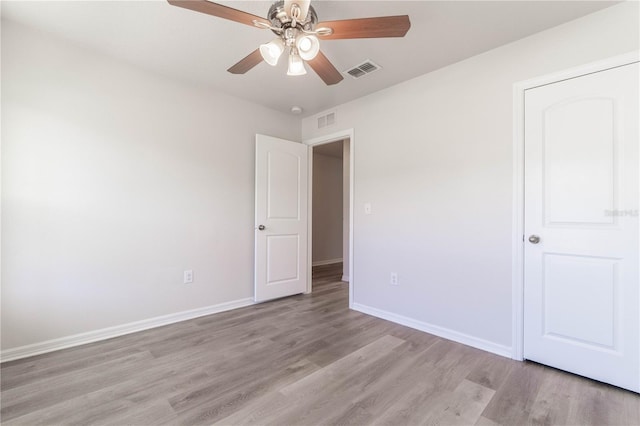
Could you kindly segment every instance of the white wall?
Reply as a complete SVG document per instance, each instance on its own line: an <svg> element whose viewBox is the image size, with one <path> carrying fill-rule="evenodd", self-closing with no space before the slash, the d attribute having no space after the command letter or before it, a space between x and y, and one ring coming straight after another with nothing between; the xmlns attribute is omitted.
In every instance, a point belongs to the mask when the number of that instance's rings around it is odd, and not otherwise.
<svg viewBox="0 0 640 426"><path fill-rule="evenodd" d="M356 306L419 325L431 327L496 352L509 354L511 338L512 95L515 82L631 51L639 47L638 2L621 4L480 55L355 101L332 108L342 128L354 128L356 139L355 163L354 296ZM307 140L324 134L314 128L316 116L303 119L303 138ZM399 273L400 286L388 285L391 271ZM365 217L362 205L367 202L372 203L372 214Z"/></svg>
<svg viewBox="0 0 640 426"><path fill-rule="evenodd" d="M343 174L342 159L313 152L313 176L312 255L312 263L324 263L331 261L343 259Z"/></svg>
<svg viewBox="0 0 640 426"><path fill-rule="evenodd" d="M154 317L251 297L253 293L254 140L256 132L299 141L299 119L200 87L191 86L157 76L9 22L2 21L2 350ZM182 285L184 269L194 270L194 284Z"/></svg>

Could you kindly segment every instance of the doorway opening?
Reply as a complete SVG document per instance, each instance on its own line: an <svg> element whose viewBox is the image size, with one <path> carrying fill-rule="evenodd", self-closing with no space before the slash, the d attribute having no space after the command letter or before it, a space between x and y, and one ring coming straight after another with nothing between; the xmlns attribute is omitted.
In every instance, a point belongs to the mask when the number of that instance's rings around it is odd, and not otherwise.
<svg viewBox="0 0 640 426"><path fill-rule="evenodd" d="M348 148L348 141L337 141L312 147L312 219L312 261L311 265L315 272L322 271L339 274L342 281L348 281L348 234L348 164L345 168L344 156L344 150Z"/></svg>
<svg viewBox="0 0 640 426"><path fill-rule="evenodd" d="M340 280L349 285L349 307L351 307L353 298L353 216L352 212L353 200L353 134L352 130L341 133L304 142L310 146L309 165L309 251L309 293L311 289L313 268L334 271L342 265Z"/></svg>

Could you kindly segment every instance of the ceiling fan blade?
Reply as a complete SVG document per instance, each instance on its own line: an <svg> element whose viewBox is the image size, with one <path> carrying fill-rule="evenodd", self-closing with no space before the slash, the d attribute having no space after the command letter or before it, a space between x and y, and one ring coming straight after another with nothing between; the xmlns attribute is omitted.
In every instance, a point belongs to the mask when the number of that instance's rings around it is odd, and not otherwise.
<svg viewBox="0 0 640 426"><path fill-rule="evenodd" d="M261 54L259 49L257 49L251 53L228 69L227 71L233 74L244 74L264 60Z"/></svg>
<svg viewBox="0 0 640 426"><path fill-rule="evenodd" d="M270 25L270 22L265 19L255 15L216 3L203 0L167 0L169 4L191 10L226 19L252 26L254 26L253 20Z"/></svg>
<svg viewBox="0 0 640 426"><path fill-rule="evenodd" d="M343 80L344 77L342 75L333 65L328 59L322 52L318 52L317 56L314 59L307 62L309 65L327 85L333 85L338 83Z"/></svg>
<svg viewBox="0 0 640 426"><path fill-rule="evenodd" d="M346 39L369 38L400 37L404 37L410 28L411 24L408 15L403 15L399 16L394 16L328 21L318 23L315 28L326 27L333 29L333 34L325 36L320 35L320 39Z"/></svg>

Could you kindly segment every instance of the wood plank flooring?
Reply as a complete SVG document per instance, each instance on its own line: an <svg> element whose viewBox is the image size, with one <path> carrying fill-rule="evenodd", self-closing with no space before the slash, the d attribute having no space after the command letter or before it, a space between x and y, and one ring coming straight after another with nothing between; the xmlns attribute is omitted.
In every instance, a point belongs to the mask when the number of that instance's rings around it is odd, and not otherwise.
<svg viewBox="0 0 640 426"><path fill-rule="evenodd" d="M214 424L323 425L327 424L387 425L437 425L640 425L640 395L533 363L520 363L350 310L348 308L348 284L340 282L341 264L314 268L314 292L197 319L74 348L1 364L0 416L3 425L207 425Z"/></svg>

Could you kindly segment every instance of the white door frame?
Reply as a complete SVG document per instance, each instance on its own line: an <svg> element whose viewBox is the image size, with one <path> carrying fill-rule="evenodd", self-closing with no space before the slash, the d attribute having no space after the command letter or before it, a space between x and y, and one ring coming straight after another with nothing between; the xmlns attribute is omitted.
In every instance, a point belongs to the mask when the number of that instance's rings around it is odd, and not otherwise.
<svg viewBox="0 0 640 426"><path fill-rule="evenodd" d="M354 233L354 217L353 213L354 201L354 149L355 141L353 128L343 130L327 135L306 140L302 142L309 146L310 151L316 146L349 139L350 143L349 148L349 249L349 308L352 309L353 299L354 271L354 241L353 237ZM308 198L308 267L307 293L310 293L312 289L312 222L312 206L313 194L312 190L313 182L312 176L313 172L313 156L310 152L309 159Z"/></svg>
<svg viewBox="0 0 640 426"><path fill-rule="evenodd" d="M640 57L640 50L555 73L513 84L513 188L512 231L512 358L521 362L524 358L524 159L524 102L525 90L549 84L638 62Z"/></svg>

